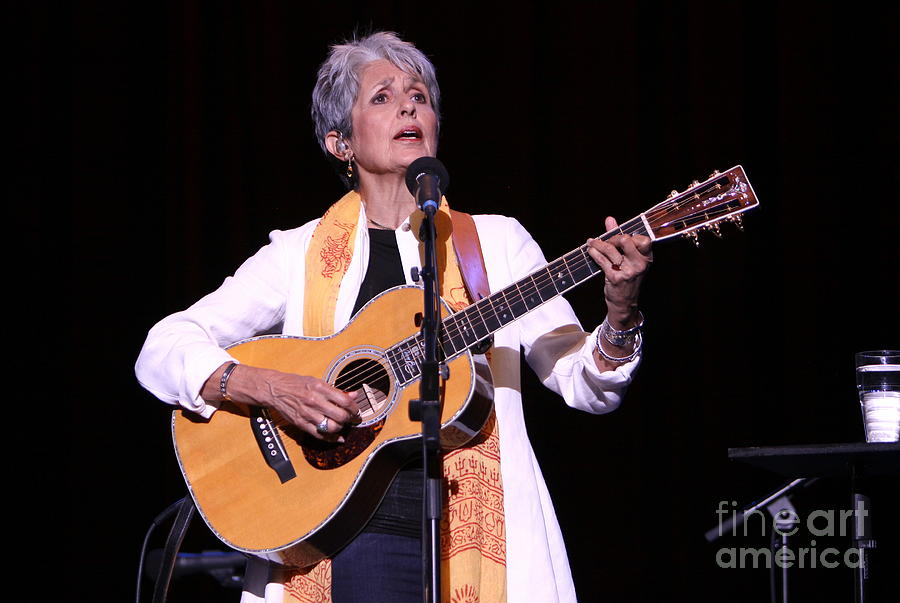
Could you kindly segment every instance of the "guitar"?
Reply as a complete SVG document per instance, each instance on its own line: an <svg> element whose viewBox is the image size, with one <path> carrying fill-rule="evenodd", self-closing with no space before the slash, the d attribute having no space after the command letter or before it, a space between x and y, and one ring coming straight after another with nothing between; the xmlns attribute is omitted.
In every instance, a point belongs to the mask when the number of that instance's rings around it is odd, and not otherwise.
<svg viewBox="0 0 900 603"><path fill-rule="evenodd" d="M234 344L228 350L240 363L319 377L345 391L355 394L362 422L346 430L343 444L325 443L310 437L268 409L225 401L209 420L179 409L173 413L172 430L177 460L197 508L214 535L232 548L290 567L306 567L332 554L354 537L373 513L399 468L421 451L420 425L407 416L408 401L418 395L423 340L415 319L423 304L419 287L402 286L384 292L369 302L342 331L327 337L260 336ZM478 434L491 413L491 402L475 394L475 367L470 349L504 326L601 272L583 245L528 276L453 314L444 306L439 341L450 376L441 383L443 399L441 442L446 449L462 446ZM606 239L620 233L645 235L656 241L683 235L696 241L699 231L706 229L720 235L720 223L727 220L740 226L741 214L759 204L743 169L738 166L693 185L600 237Z"/></svg>

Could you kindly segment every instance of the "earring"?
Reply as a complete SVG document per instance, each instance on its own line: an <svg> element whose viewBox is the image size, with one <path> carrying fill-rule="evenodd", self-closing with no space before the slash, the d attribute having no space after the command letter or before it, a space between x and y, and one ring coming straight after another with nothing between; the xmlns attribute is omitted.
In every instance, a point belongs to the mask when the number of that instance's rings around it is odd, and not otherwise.
<svg viewBox="0 0 900 603"><path fill-rule="evenodd" d="M337 131L338 139L335 146L338 153L344 154L348 150L348 146L344 140L343 132Z"/></svg>
<svg viewBox="0 0 900 603"><path fill-rule="evenodd" d="M338 139L335 145L335 148L338 153L347 155L347 160L346 177L352 182L354 174L353 167L353 158L352 153L348 153L349 147L344 140L343 132L337 130Z"/></svg>

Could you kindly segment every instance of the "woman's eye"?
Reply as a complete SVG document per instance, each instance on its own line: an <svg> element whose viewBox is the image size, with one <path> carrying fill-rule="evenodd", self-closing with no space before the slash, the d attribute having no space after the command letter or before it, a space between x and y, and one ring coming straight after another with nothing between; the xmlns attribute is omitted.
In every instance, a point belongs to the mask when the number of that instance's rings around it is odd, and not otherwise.
<svg viewBox="0 0 900 603"><path fill-rule="evenodd" d="M384 93L378 93L372 100L373 103L378 104L382 104L388 101L388 96Z"/></svg>
<svg viewBox="0 0 900 603"><path fill-rule="evenodd" d="M414 102L422 103L426 103L427 102L427 98L425 94L423 93L415 93L412 98L413 98Z"/></svg>

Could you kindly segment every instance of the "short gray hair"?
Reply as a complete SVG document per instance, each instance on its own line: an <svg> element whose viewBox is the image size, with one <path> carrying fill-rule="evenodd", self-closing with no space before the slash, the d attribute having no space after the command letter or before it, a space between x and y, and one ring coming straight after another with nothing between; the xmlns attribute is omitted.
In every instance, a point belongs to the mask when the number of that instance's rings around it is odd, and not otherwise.
<svg viewBox="0 0 900 603"><path fill-rule="evenodd" d="M351 111L358 95L359 83L359 70L367 63L384 58L403 71L420 78L427 88L430 102L440 124L439 106L440 94L433 63L411 43L401 40L394 32L375 32L362 38L355 38L332 46L327 59L320 67L313 92L311 112L317 138L320 145L327 155L324 139L329 131L336 130L348 138L352 136L352 126Z"/></svg>

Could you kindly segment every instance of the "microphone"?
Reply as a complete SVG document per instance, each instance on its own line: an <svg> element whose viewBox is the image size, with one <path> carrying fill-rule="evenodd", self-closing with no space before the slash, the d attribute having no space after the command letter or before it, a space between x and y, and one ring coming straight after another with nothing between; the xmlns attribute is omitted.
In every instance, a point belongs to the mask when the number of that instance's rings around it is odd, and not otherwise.
<svg viewBox="0 0 900 603"><path fill-rule="evenodd" d="M407 169L406 178L406 184L411 194L415 197L418 208L424 212L434 214L438 209L443 192L447 189L449 182L449 177L446 169L440 161L434 157L425 156L413 161Z"/></svg>

